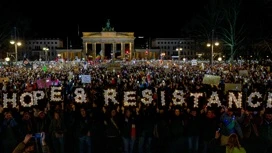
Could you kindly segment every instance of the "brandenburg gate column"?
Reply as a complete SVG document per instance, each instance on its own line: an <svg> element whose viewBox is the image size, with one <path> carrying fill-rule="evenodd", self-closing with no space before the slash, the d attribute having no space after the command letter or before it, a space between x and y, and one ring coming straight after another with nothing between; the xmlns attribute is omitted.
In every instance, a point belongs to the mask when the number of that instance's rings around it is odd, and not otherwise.
<svg viewBox="0 0 272 153"><path fill-rule="evenodd" d="M85 53L84 57L87 53L87 49L88 51L87 46L87 42L84 42L83 45L83 50Z"/></svg>
<svg viewBox="0 0 272 153"><path fill-rule="evenodd" d="M125 43L121 42L121 57L123 60L124 56Z"/></svg>
<svg viewBox="0 0 272 153"><path fill-rule="evenodd" d="M133 58L134 54L134 43L132 42L129 43L130 51L130 55L129 59L133 59L134 57Z"/></svg>
<svg viewBox="0 0 272 153"><path fill-rule="evenodd" d="M92 43L92 54L94 60L96 57L96 43Z"/></svg>
<svg viewBox="0 0 272 153"><path fill-rule="evenodd" d="M101 42L101 52L102 56L101 54L101 59L103 60L105 56L105 43L103 42Z"/></svg>
<svg viewBox="0 0 272 153"><path fill-rule="evenodd" d="M113 47L112 45L112 52L113 56L112 54L112 60L115 60L115 56L116 48L116 43L112 43Z"/></svg>

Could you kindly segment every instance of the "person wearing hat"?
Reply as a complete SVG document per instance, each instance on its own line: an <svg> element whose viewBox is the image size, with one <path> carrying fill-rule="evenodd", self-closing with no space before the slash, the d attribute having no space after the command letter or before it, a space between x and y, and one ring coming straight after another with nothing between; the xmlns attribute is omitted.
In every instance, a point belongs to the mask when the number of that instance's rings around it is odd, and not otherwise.
<svg viewBox="0 0 272 153"><path fill-rule="evenodd" d="M18 144L16 148L14 149L12 153L33 153L37 152L36 148L35 147L35 141L31 139L33 139L33 135L31 134L27 134L22 142ZM41 140L42 146L42 153L50 153L49 148L46 143L45 140L45 134L40 132L41 136L42 142Z"/></svg>

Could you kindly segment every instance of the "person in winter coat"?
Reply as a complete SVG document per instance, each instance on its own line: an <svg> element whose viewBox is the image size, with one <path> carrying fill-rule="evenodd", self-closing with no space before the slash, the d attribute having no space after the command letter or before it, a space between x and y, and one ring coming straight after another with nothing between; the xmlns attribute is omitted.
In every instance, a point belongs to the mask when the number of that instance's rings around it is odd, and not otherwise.
<svg viewBox="0 0 272 153"><path fill-rule="evenodd" d="M216 116L214 110L210 109L204 113L203 119L202 117L201 122L202 120L201 127L201 138L203 145L202 153L208 153L211 148L209 148L209 143L214 137L214 130L215 132L218 128L218 122L216 118Z"/></svg>
<svg viewBox="0 0 272 153"><path fill-rule="evenodd" d="M121 131L121 137L122 135L124 153L133 153L134 147L136 136L136 132L135 120L131 113L132 112L128 109L126 110L125 111L124 118L122 118Z"/></svg>
<svg viewBox="0 0 272 153"><path fill-rule="evenodd" d="M106 152L109 153L118 153L120 152L121 144L120 129L119 120L116 109L112 109L110 112L110 117L105 120L105 123L104 123L106 127L105 131L106 137Z"/></svg>
<svg viewBox="0 0 272 153"><path fill-rule="evenodd" d="M16 148L14 149L12 153L33 153L38 152L37 149L36 147L35 149L35 142L31 141L32 138L33 140L33 135L31 134L27 134L22 142L18 144ZM45 140L45 133L40 133L41 135L41 139L42 139L41 143L42 147L42 153L50 153L49 148L46 143Z"/></svg>
<svg viewBox="0 0 272 153"><path fill-rule="evenodd" d="M189 153L197 153L199 148L199 141L200 129L201 125L199 116L196 109L192 109L194 110L190 110L190 113L187 122L187 131L188 141L188 145Z"/></svg>
<svg viewBox="0 0 272 153"><path fill-rule="evenodd" d="M171 138L169 148L169 152L172 153L177 153L182 152L183 149L184 151L185 144L184 146L185 138L185 123L183 118L182 118L180 109L176 108L174 111L174 117L171 119L170 124L170 134Z"/></svg>
<svg viewBox="0 0 272 153"><path fill-rule="evenodd" d="M221 132L222 136L221 137L221 145L225 145L228 139L228 135L229 136L234 133L238 134L242 140L243 138L243 134L239 123L238 122L236 117L233 112L233 109L228 109L226 108L224 113L221 115L221 119L220 119L222 123Z"/></svg>
<svg viewBox="0 0 272 153"><path fill-rule="evenodd" d="M4 115L4 119L0 127L0 137L2 141L2 143L0 149L1 151L2 149L3 153L8 153L12 152L12 151L18 142L18 136L20 135L19 130L19 126L12 114L12 112L5 112Z"/></svg>
<svg viewBox="0 0 272 153"><path fill-rule="evenodd" d="M89 116L87 114L86 110L83 108L81 108L80 111L80 116L78 120L77 127L77 133L79 144L79 153L91 153L91 139L92 129L91 120Z"/></svg>
<svg viewBox="0 0 272 153"><path fill-rule="evenodd" d="M216 131L215 137L211 142L211 143L213 150L212 152L215 153L246 153L246 152L245 148L241 146L239 141L238 139L238 135L234 133L230 135L227 141L227 144L222 146L221 144L220 146L220 132L218 131Z"/></svg>
<svg viewBox="0 0 272 153"><path fill-rule="evenodd" d="M260 127L260 137L262 146L260 146L261 152L265 152L266 153L269 147L271 150L272 146L272 111L267 111L266 109L266 112L264 114L264 118Z"/></svg>

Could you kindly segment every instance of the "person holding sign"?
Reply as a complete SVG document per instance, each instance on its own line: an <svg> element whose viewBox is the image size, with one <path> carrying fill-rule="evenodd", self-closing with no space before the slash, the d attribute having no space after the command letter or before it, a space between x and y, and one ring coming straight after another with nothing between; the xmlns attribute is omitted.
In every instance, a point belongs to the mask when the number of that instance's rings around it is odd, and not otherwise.
<svg viewBox="0 0 272 153"><path fill-rule="evenodd" d="M240 125L237 120L234 114L233 113L233 109L229 108L225 108L225 112L221 115L221 119L220 119L222 124L222 128L221 145L225 145L227 142L228 138L231 134L238 133L241 139L243 138L243 134Z"/></svg>
<svg viewBox="0 0 272 153"><path fill-rule="evenodd" d="M31 139L33 139L33 135L31 134L27 134L22 142L17 145L17 146L12 153L32 153L36 152L38 148L35 148L35 141ZM49 148L46 143L45 140L45 133L40 133L42 139L41 143L42 147L42 153L50 153Z"/></svg>

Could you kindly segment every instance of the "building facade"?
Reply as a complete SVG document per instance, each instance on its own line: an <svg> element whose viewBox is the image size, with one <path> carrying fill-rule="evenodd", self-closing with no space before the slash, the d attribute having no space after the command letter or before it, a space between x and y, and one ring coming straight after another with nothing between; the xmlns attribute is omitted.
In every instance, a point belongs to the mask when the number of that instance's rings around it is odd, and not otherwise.
<svg viewBox="0 0 272 153"><path fill-rule="evenodd" d="M70 60L68 61L72 60L85 58L84 53L83 55L82 49L56 49L56 52L58 59Z"/></svg>
<svg viewBox="0 0 272 153"><path fill-rule="evenodd" d="M127 59L131 59L135 56L134 53L134 32L116 32L112 26L111 28L110 22L109 18L104 28L103 26L101 32L83 32L82 35L83 51L85 54L93 59L99 58L104 59L122 59L126 58Z"/></svg>
<svg viewBox="0 0 272 153"><path fill-rule="evenodd" d="M156 48L152 47L152 41L151 37L139 36L135 38L135 59L160 59L161 49L160 50L157 46Z"/></svg>
<svg viewBox="0 0 272 153"><path fill-rule="evenodd" d="M56 50L59 48L63 48L63 41L57 38L44 38L42 39L38 39L26 40L24 44L24 49L22 52L18 52L18 57L19 59L23 59L25 57L29 58L31 60L40 60L40 59L44 61L47 60L53 60L57 58L57 54Z"/></svg>
<svg viewBox="0 0 272 153"><path fill-rule="evenodd" d="M187 38L156 38L152 40L152 47L161 49L161 51L164 55L164 58L167 59L173 59L174 57L178 57L178 51L179 49L181 58L192 59L196 57L195 45L195 41L191 39Z"/></svg>

